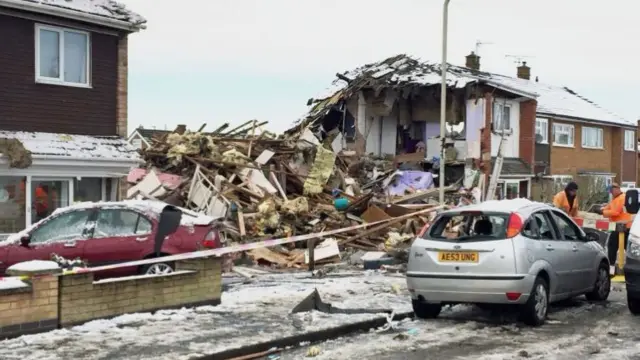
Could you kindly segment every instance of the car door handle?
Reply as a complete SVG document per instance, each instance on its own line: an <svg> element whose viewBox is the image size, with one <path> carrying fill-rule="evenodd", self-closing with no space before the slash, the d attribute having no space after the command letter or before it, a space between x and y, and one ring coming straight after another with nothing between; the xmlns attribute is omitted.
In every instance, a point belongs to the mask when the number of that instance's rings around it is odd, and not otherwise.
<svg viewBox="0 0 640 360"><path fill-rule="evenodd" d="M74 247L76 246L76 242L74 241L69 241L64 243L64 247Z"/></svg>
<svg viewBox="0 0 640 360"><path fill-rule="evenodd" d="M550 245L547 245L546 248L547 251L553 251L554 249L555 248Z"/></svg>
<svg viewBox="0 0 640 360"><path fill-rule="evenodd" d="M137 236L136 241L143 242L141 241L145 241L149 238L147 237L138 237Z"/></svg>

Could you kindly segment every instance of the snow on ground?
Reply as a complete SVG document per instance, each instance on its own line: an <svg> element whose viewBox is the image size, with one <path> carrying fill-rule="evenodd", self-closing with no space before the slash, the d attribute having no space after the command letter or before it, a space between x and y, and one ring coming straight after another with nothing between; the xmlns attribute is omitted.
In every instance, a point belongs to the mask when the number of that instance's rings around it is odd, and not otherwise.
<svg viewBox="0 0 640 360"><path fill-rule="evenodd" d="M57 360L77 358L88 359L188 359L194 356L208 354L253 343L268 341L285 336L334 327L339 325L383 316L374 314L326 314L317 312L289 315L289 311L317 287L324 301L341 308L392 308L397 311L410 311L410 302L404 278L371 273L359 276L311 278L306 274L289 274L262 276L255 283L237 285L223 293L222 304L218 306L206 306L193 309L165 310L152 314L148 313L128 314L109 320L98 320L68 329L57 330L42 334L29 335L0 342L0 360Z"/></svg>
<svg viewBox="0 0 640 360"><path fill-rule="evenodd" d="M315 358L319 360L342 359L411 360L435 359L470 360L518 360L526 358L540 360L544 359L573 360L596 359L600 360L640 358L640 347L636 333L640 325L640 318L631 316L626 307L624 290L615 288L608 303L591 303L581 299L553 306L546 324L538 329L515 322L516 313L491 313L472 306L461 305L445 309L437 320L408 320L400 322L394 330L354 335L316 344L321 353ZM308 347L289 350L281 354L280 360L296 360L305 358Z"/></svg>

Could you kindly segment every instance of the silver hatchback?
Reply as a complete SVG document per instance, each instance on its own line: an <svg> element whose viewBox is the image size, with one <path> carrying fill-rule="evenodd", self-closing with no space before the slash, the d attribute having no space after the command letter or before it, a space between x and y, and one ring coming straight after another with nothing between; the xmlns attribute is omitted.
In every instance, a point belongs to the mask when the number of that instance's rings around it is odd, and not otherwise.
<svg viewBox="0 0 640 360"><path fill-rule="evenodd" d="M550 206L525 199L489 201L444 212L438 215L431 225L416 238L411 247L407 275L407 282L416 316L423 318L436 318L444 304L472 303L477 304L513 304L519 306L523 321L530 325L541 325L545 321L549 304L584 294L589 300L603 301L608 298L610 290L609 264L606 253L595 237L587 234L566 214Z"/></svg>

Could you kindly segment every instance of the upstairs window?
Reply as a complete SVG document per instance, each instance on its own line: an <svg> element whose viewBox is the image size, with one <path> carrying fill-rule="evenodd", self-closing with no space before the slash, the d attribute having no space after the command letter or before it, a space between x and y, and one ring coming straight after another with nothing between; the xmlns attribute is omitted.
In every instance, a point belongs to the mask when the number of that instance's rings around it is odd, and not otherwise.
<svg viewBox="0 0 640 360"><path fill-rule="evenodd" d="M536 143L544 144L548 144L548 119L542 118L537 118L536 121L535 125Z"/></svg>
<svg viewBox="0 0 640 360"><path fill-rule="evenodd" d="M495 102L493 109L493 129L496 131L508 130L511 129L510 122L510 110L511 110L510 106L500 103Z"/></svg>
<svg viewBox="0 0 640 360"><path fill-rule="evenodd" d="M36 68L36 81L42 83L84 87L90 86L90 37L89 33L81 31L41 25L36 25L36 56L35 60Z"/></svg>
<svg viewBox="0 0 640 360"><path fill-rule="evenodd" d="M557 146L573 147L574 143L574 125L562 124L554 123L553 126L554 145Z"/></svg>
<svg viewBox="0 0 640 360"><path fill-rule="evenodd" d="M603 129L594 127L588 127L582 126L582 147L586 148L603 149Z"/></svg>
<svg viewBox="0 0 640 360"><path fill-rule="evenodd" d="M634 152L636 151L636 147L637 141L635 138L635 131L631 130L625 130L624 135L624 150L628 151L632 151Z"/></svg>

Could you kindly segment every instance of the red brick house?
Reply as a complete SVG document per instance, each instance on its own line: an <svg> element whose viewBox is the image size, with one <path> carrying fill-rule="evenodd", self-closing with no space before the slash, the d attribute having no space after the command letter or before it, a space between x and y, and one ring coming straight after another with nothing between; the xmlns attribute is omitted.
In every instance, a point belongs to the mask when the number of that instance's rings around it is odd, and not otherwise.
<svg viewBox="0 0 640 360"><path fill-rule="evenodd" d="M140 162L137 153L124 139L127 135L127 66L128 36L144 28L145 19L113 1L52 0L46 1L14 0L0 0L0 82L4 85L0 89L0 139L17 139L32 156L31 166L23 168L10 168L6 157L0 157L0 233L15 232L31 224L36 219L31 206L38 191L46 193L52 208L62 207L76 201L116 199L118 192L118 178Z"/></svg>

